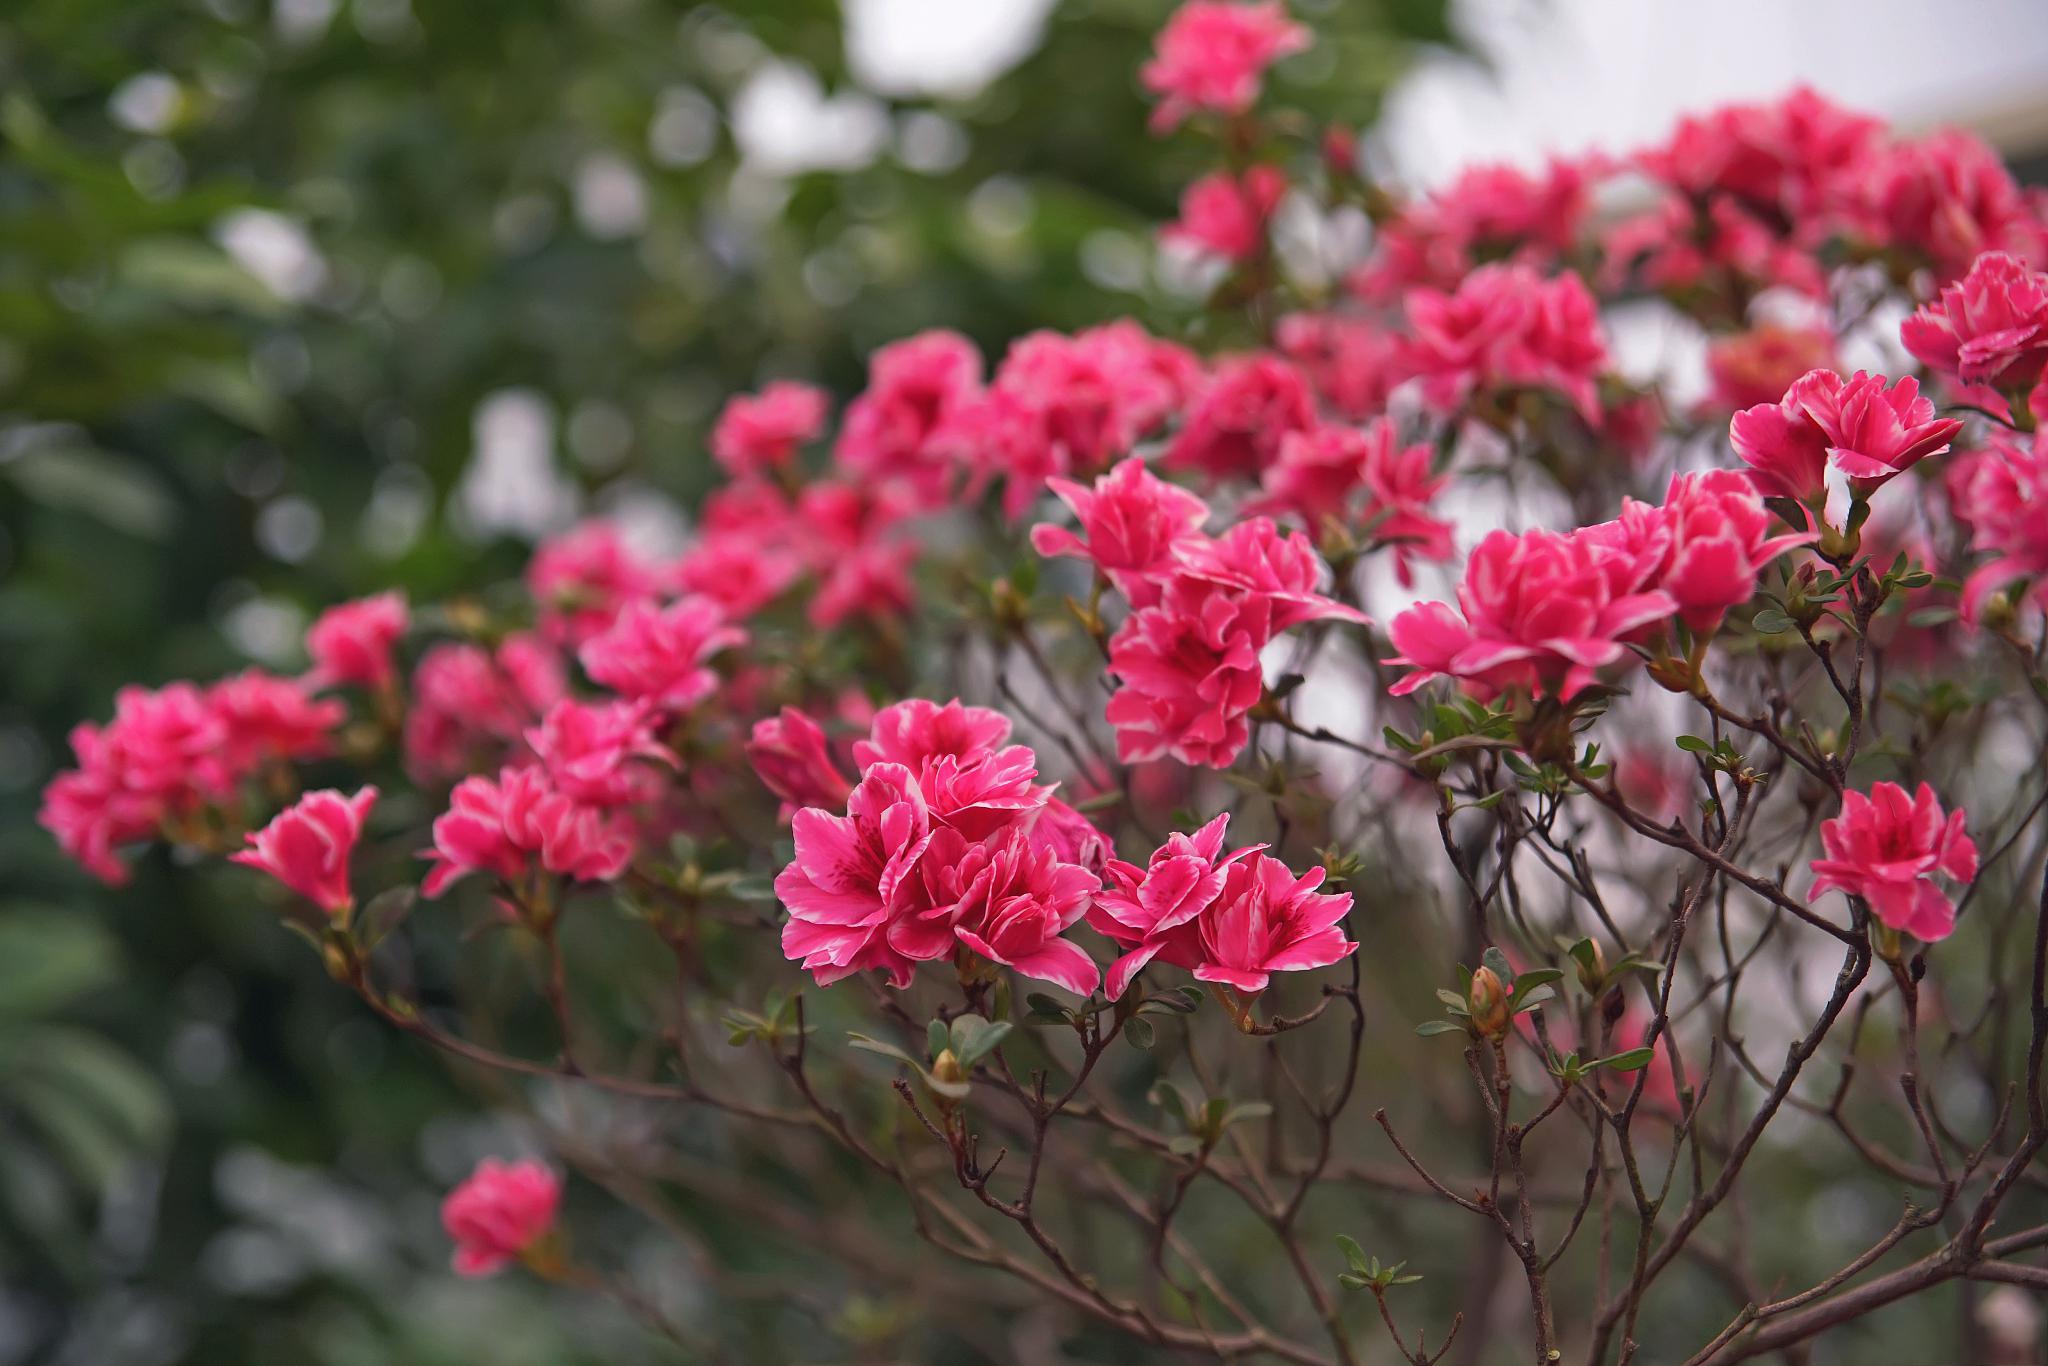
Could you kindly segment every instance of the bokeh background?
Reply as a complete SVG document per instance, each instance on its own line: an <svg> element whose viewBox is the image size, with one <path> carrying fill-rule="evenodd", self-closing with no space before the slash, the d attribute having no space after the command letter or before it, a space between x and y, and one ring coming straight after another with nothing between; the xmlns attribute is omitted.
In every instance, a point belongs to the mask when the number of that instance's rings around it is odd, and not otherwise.
<svg viewBox="0 0 2048 1366"><path fill-rule="evenodd" d="M644 0L15 0L0 9L0 1363L628 1363L667 1360L620 1314L516 1279L457 1283L434 1217L443 1188L503 1139L482 1098L367 1019L272 922L151 856L126 891L106 893L60 860L32 819L69 725L104 714L119 683L217 675L252 661L290 670L309 612L389 584L423 599L480 588L517 570L535 538L598 511L659 536L710 482L702 438L726 393L795 375L850 393L873 346L924 327L955 326L994 354L1022 331L1134 317L1201 345L1199 303L1152 250L1152 231L1207 159L1198 141L1151 139L1134 75L1168 0L764 0L713 7ZM2035 0L1976 0L1965 26L1941 3L1671 6L1630 0L1296 0L1320 42L1278 72L1286 100L1363 128L1377 172L1432 185L1474 160L1645 142L1682 109L1803 81L1911 127L1974 125L2036 179L2048 144L2048 27ZM826 1313L767 1304L808 1359L893 1359L887 1310L826 1288Z"/></svg>

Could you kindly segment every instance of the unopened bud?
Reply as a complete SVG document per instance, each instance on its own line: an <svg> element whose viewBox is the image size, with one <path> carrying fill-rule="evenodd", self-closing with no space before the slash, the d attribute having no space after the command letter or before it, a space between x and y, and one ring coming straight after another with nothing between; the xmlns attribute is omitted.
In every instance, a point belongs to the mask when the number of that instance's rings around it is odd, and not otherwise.
<svg viewBox="0 0 2048 1366"><path fill-rule="evenodd" d="M944 1083L955 1084L965 1080L965 1073L953 1051L948 1048L941 1051L932 1063L931 1072L934 1079Z"/></svg>
<svg viewBox="0 0 2048 1366"><path fill-rule="evenodd" d="M1482 966L1473 973L1468 992L1468 1008L1472 1022L1482 1035L1496 1039L1503 1037L1507 1031L1509 1020L1505 987L1499 976L1490 968Z"/></svg>
<svg viewBox="0 0 2048 1366"><path fill-rule="evenodd" d="M1583 959L1575 953L1573 959L1579 984L1590 995L1597 995L1606 981L1607 969L1604 954L1597 941L1589 937L1585 944L1589 952Z"/></svg>

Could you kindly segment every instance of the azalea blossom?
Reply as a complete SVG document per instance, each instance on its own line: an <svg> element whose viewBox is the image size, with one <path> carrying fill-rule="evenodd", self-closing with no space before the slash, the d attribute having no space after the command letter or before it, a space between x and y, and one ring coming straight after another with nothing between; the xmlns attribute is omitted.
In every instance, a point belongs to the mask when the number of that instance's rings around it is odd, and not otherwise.
<svg viewBox="0 0 2048 1366"><path fill-rule="evenodd" d="M660 586L657 570L633 552L615 526L602 521L585 523L569 533L544 543L536 552L525 573L528 589L540 610L540 630L549 640L572 649L609 627L617 612L628 604L654 594Z"/></svg>
<svg viewBox="0 0 2048 1366"><path fill-rule="evenodd" d="M778 715L755 722L745 748L746 756L764 785L791 807L836 807L844 804L852 785L831 760L822 728L809 715L793 707L784 707Z"/></svg>
<svg viewBox="0 0 2048 1366"><path fill-rule="evenodd" d="M708 445L715 460L734 478L752 477L789 467L799 448L822 433L829 403L825 392L813 386L792 381L776 381L765 385L757 395L736 395L727 402L713 428Z"/></svg>
<svg viewBox="0 0 2048 1366"><path fill-rule="evenodd" d="M312 679L319 687L354 685L374 689L387 688L397 677L392 655L394 645L408 629L409 613L404 593L391 591L329 608L306 633L306 648L313 662Z"/></svg>
<svg viewBox="0 0 2048 1366"><path fill-rule="evenodd" d="M349 862L368 812L379 796L376 787L365 786L348 798L330 788L308 793L275 817L265 828L247 835L248 849L229 856L231 861L269 873L289 889L309 899L331 915L342 915L352 908L354 899L349 877Z"/></svg>
<svg viewBox="0 0 2048 1366"><path fill-rule="evenodd" d="M634 699L592 704L564 698L551 706L538 725L525 731L525 740L558 789L576 801L607 808L645 800L655 779L643 760L673 766L676 758L654 735L654 708L647 702Z"/></svg>
<svg viewBox="0 0 2048 1366"><path fill-rule="evenodd" d="M1947 937L1953 930L1956 907L1935 880L1937 873L1963 885L1975 879L1978 849L1965 830L1965 814L1960 810L1945 814L1932 786L1922 782L1911 796L1897 784L1879 781L1866 794L1850 791L1843 793L1841 814L1821 824L1821 837L1825 854L1811 863L1815 878L1810 898L1832 890L1863 898L1883 924L1928 943Z"/></svg>
<svg viewBox="0 0 2048 1366"><path fill-rule="evenodd" d="M2034 385L2048 366L2048 276L2005 252L1988 252L1977 258L1963 278L1942 288L1937 298L1903 321L1899 336L1907 351L1929 367L1967 387L1982 386L1989 390L1989 405L2003 416L2007 410L2002 396Z"/></svg>
<svg viewBox="0 0 2048 1366"><path fill-rule="evenodd" d="M530 1160L506 1163L487 1158L442 1201L441 1216L443 1228L456 1245L452 1266L458 1274L470 1277L489 1276L529 1252L552 1232L560 1202L561 1180L541 1162Z"/></svg>
<svg viewBox="0 0 2048 1366"><path fill-rule="evenodd" d="M781 935L785 955L801 964L822 986L859 971L883 970L898 990L910 985L915 961L889 945L889 922L918 908L902 898L933 834L929 811L914 774L900 763L877 763L868 768L851 793L844 816L816 807L796 811L792 823L796 855L775 880L775 892L790 915Z"/></svg>
<svg viewBox="0 0 2048 1366"><path fill-rule="evenodd" d="M1281 358L1262 353L1222 359L1196 398L1162 460L1170 468L1199 470L1214 479L1237 477L1256 479L1260 471L1275 458L1281 441L1288 432L1310 430L1315 424L1313 397L1302 375Z"/></svg>
<svg viewBox="0 0 2048 1366"><path fill-rule="evenodd" d="M1265 68L1281 58L1306 49L1311 39L1307 30L1289 20L1282 0L1189 0L1177 10L1157 36L1155 55L1140 71L1146 89L1161 98L1151 122L1155 132L1168 132L1197 111L1241 115L1258 100Z"/></svg>
<svg viewBox="0 0 2048 1366"><path fill-rule="evenodd" d="M1237 177L1222 171L1194 181L1182 195L1179 220L1161 230L1162 240L1241 265L1255 257L1265 246L1269 223L1288 187L1284 174L1274 166L1253 166Z"/></svg>
<svg viewBox="0 0 2048 1366"><path fill-rule="evenodd" d="M592 680L628 698L640 699L669 712L684 712L710 696L718 686L718 676L705 662L720 652L746 643L746 631L728 623L721 607L707 597L690 595L661 608L646 599L624 607L606 630L585 641L578 654Z"/></svg>
<svg viewBox="0 0 2048 1366"><path fill-rule="evenodd" d="M1672 616L1679 606L1669 592L1616 582L1598 538L1537 530L1521 534L1493 531L1474 549L1458 589L1458 607L1431 601L1402 612L1390 625L1390 636L1400 654L1386 662L1413 669L1389 690L1403 696L1438 676L1456 678L1467 691L1485 700L1511 688L1568 701L1596 681L1600 671L1631 657L1622 642L1640 629Z"/></svg>
<svg viewBox="0 0 2048 1366"><path fill-rule="evenodd" d="M2002 439L1957 471L1949 483L1956 516L1971 530L1971 549L1992 557L1970 574L1963 587L1961 609L1965 621L1978 622L1990 594L2027 580L2036 598L2048 598L2048 444L2038 435L2029 443Z"/></svg>
<svg viewBox="0 0 2048 1366"><path fill-rule="evenodd" d="M425 854L434 862L422 886L427 897L438 897L451 883L471 873L485 873L508 885L518 885L536 854L543 870L579 881L598 882L616 880L630 862L635 847L630 830L618 818L555 790L541 769L529 767L503 769L496 779L474 775L455 787L449 809L433 821L432 846Z"/></svg>
<svg viewBox="0 0 2048 1366"><path fill-rule="evenodd" d="M1596 380L1607 365L1607 353L1596 306L1582 279L1568 272L1548 280L1526 266L1488 265L1471 272L1452 292L1418 288L1405 301L1412 338L1408 366L1422 378L1424 396L1438 411L1451 412L1476 395L1524 389L1551 390L1569 403L1588 423L1599 423Z"/></svg>
<svg viewBox="0 0 2048 1366"><path fill-rule="evenodd" d="M1049 481L1054 492L1072 509L1080 525L1081 535L1044 522L1032 530L1032 545L1041 556L1070 555L1090 561L1135 606L1147 606L1157 599L1160 579L1172 570L1175 546L1195 536L1208 515L1208 505L1196 495L1152 475L1139 458L1126 459L1088 488L1063 478Z"/></svg>
<svg viewBox="0 0 2048 1366"><path fill-rule="evenodd" d="M1962 427L1960 419L1937 419L1933 403L1919 394L1917 382L1908 376L1888 387L1885 377L1860 371L1846 380L1832 371L1814 370L1796 381L1780 403L1759 405L1735 414L1729 431L1736 453L1750 466L1751 478L1761 493L1817 506L1826 500L1826 470L1831 466L1847 476L1857 496L1865 497L1920 460L1945 451Z"/></svg>

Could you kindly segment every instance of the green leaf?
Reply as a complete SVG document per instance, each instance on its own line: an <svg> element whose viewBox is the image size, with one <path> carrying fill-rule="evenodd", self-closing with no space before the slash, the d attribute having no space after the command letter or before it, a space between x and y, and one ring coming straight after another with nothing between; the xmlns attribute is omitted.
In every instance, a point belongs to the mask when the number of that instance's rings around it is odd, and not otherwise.
<svg viewBox="0 0 2048 1366"><path fill-rule="evenodd" d="M1538 968L1529 970L1515 978L1514 986L1507 1002L1511 1012L1533 998L1533 994L1539 989L1561 980L1564 974L1559 968Z"/></svg>
<svg viewBox="0 0 2048 1366"><path fill-rule="evenodd" d="M1713 747L1709 741L1696 735L1684 734L1677 737L1675 742L1677 747L1684 751L1692 753L1712 753Z"/></svg>
<svg viewBox="0 0 2048 1366"><path fill-rule="evenodd" d="M1150 1021L1140 1017L1133 1017L1125 1023L1122 1031L1126 1040L1131 1046L1141 1049L1148 1049L1152 1047L1155 1037L1154 1029Z"/></svg>
<svg viewBox="0 0 2048 1366"><path fill-rule="evenodd" d="M1417 1025L1415 1031L1418 1036L1429 1037L1449 1033L1462 1033L1467 1032L1459 1025L1449 1020L1430 1020Z"/></svg>
<svg viewBox="0 0 2048 1366"><path fill-rule="evenodd" d="M753 874L734 879L726 888L729 895L738 900L754 902L772 902L777 900L773 877L768 874Z"/></svg>
<svg viewBox="0 0 2048 1366"><path fill-rule="evenodd" d="M929 1022L927 1030L927 1040L928 1056L935 1059L950 1046L950 1032L946 1022L936 1018Z"/></svg>
<svg viewBox="0 0 2048 1366"><path fill-rule="evenodd" d="M1367 1265L1365 1253L1359 1244L1349 1236L1340 1234L1336 1236L1336 1240L1345 1257L1347 1264L1352 1270L1362 1272Z"/></svg>
<svg viewBox="0 0 2048 1366"><path fill-rule="evenodd" d="M1757 613L1752 620L1752 626L1760 634L1772 635L1785 633L1793 629L1795 622L1782 610L1767 608Z"/></svg>
<svg viewBox="0 0 2048 1366"><path fill-rule="evenodd" d="M1511 984L1515 979L1515 975L1503 952L1497 947L1489 946L1482 955L1482 964L1493 971L1503 984Z"/></svg>
<svg viewBox="0 0 2048 1366"><path fill-rule="evenodd" d="M858 1033L849 1033L848 1038L852 1047L884 1056L923 1071L922 1065L901 1049L892 1044Z"/></svg>
<svg viewBox="0 0 2048 1366"><path fill-rule="evenodd" d="M1640 1047L1590 1063L1588 1067L1603 1067L1615 1071L1626 1072L1638 1070L1650 1063L1654 1056L1654 1047Z"/></svg>
<svg viewBox="0 0 2048 1366"><path fill-rule="evenodd" d="M401 885L377 894L367 902L357 917L354 926L354 937L359 948L366 953L374 949L403 922L417 901L418 889L410 885Z"/></svg>

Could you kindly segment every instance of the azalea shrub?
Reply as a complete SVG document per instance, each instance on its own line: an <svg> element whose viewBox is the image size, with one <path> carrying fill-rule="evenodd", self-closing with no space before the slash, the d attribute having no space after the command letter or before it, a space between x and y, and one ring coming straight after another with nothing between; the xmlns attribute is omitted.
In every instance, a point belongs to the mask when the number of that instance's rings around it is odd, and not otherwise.
<svg viewBox="0 0 2048 1366"><path fill-rule="evenodd" d="M539 545L521 581L430 604L389 593L332 607L305 635L306 670L124 689L44 795L43 825L91 874L118 886L143 845L234 864L243 914L296 931L365 1010L523 1106L546 1150L485 1162L444 1206L456 1273L524 1272L608 1297L695 1354L755 1351L758 1284L721 1235L734 1221L782 1249L775 1296L840 1285L839 1327L1007 1358L1021 1333L1216 1359L1728 1362L1848 1340L1864 1360L2015 1359L2012 1288L2048 1288L2047 1144L2048 696L2048 207L1968 133L1904 137L1811 91L1700 113L1638 150L1468 171L1424 195L1369 177L1355 137L1269 99L1266 72L1315 42L1278 1L1192 0L1169 19L1142 71L1158 134L1207 157L1159 245L1208 306L1184 337L1125 320L1019 337L998 357L943 329L886 344L850 401L786 376L728 400L705 452L723 478L666 548L593 521ZM576 1235L582 1199L620 1201L675 1241L715 1301L679 1298L654 1267ZM1299 250L1304 222L1365 244L1334 276ZM1824 1221L1787 1193L1815 1180L1852 1208Z"/></svg>

